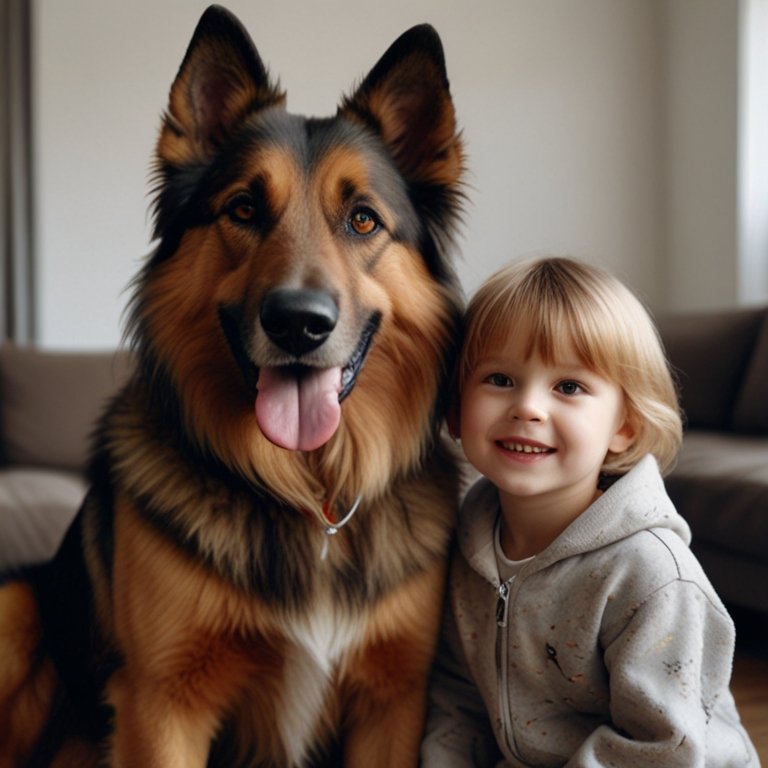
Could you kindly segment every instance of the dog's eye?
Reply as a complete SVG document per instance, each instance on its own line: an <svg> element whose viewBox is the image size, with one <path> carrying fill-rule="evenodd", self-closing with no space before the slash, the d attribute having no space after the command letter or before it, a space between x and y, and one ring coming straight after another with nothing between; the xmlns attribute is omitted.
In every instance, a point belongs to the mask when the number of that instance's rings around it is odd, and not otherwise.
<svg viewBox="0 0 768 768"><path fill-rule="evenodd" d="M234 221L238 223L250 223L254 221L257 211L255 203L252 197L246 194L239 194L230 200L227 204L225 209L229 217Z"/></svg>
<svg viewBox="0 0 768 768"><path fill-rule="evenodd" d="M357 209L350 218L349 224L353 232L359 235L365 236L374 233L379 227L379 223L374 213L368 209Z"/></svg>

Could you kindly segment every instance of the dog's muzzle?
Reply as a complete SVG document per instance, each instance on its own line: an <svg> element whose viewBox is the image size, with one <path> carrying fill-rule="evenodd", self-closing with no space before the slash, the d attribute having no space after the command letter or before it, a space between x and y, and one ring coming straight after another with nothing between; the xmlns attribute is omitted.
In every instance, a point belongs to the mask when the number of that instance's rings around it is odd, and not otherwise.
<svg viewBox="0 0 768 768"><path fill-rule="evenodd" d="M221 307L220 321L233 353L246 377L256 390L255 414L261 431L272 442L285 449L308 451L321 447L335 434L341 419L341 401L353 390L381 321L380 313L372 313L360 332L355 348L345 364L325 367L306 361L322 351L322 346L329 341L339 322L339 307L328 293L314 290L278 288L266 295L262 301L259 313L259 322L266 337L291 362L275 365L253 361L246 351L242 333L242 314L239 310Z"/></svg>

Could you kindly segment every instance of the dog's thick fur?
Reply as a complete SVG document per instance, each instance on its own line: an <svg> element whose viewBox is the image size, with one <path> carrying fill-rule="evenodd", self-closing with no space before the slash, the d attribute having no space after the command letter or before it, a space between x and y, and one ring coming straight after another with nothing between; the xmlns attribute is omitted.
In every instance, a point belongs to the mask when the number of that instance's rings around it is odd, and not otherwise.
<svg viewBox="0 0 768 768"><path fill-rule="evenodd" d="M439 38L429 26L414 27L394 44L331 119L310 119L290 114L247 34L229 12L211 7L200 20L172 89L157 148L156 248L135 283L130 322L136 372L99 421L91 470L92 488L55 561L20 575L0 588L0 766L228 766L301 766L331 761L334 765L401 768L416 765L426 703L426 681L435 643L458 482L453 459L438 437L446 387L459 335L460 300L446 254L459 210L462 156ZM325 530L345 516L359 495L359 509L334 537ZM276 383L286 391L270 406L267 392ZM322 404L304 393L318 382Z"/></svg>

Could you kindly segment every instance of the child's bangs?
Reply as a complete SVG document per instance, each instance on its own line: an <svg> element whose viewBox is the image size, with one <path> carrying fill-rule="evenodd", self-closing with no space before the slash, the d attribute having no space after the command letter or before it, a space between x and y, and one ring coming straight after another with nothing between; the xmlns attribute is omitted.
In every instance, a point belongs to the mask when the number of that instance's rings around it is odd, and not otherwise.
<svg viewBox="0 0 768 768"><path fill-rule="evenodd" d="M545 272L524 289L516 299L519 326L527 332L528 344L525 351L527 358L536 352L546 364L577 360L581 364L593 369L600 356L601 336L597 327L600 323L595 316L593 303L585 300L581 286L575 283L569 285L560 275L552 275Z"/></svg>
<svg viewBox="0 0 768 768"><path fill-rule="evenodd" d="M465 342L465 364L471 367L488 349L501 349L509 343L524 338L523 354L528 358L537 353L546 364L576 363L599 373L607 378L617 379L625 364L633 333L626 327L634 322L634 298L630 307L611 292L621 285L612 283L610 290L597 279L570 264L544 262L534 269L519 264L500 271L479 290L468 309L467 321L468 333ZM631 294L620 291L622 298Z"/></svg>
<svg viewBox="0 0 768 768"><path fill-rule="evenodd" d="M511 342L525 338L524 354L526 359L537 353L545 363L550 364L576 356L581 363L592 367L593 344L589 343L589 334L583 326L583 317L559 297L555 297L545 291L530 290L531 285L498 297L497 300L487 305L484 314L473 318L470 327L472 331L467 341L467 352L471 358L476 359L489 349L501 349Z"/></svg>
<svg viewBox="0 0 768 768"><path fill-rule="evenodd" d="M567 359L572 359L575 353L581 363L586 363L587 359L578 342L580 337L573 318L569 318L566 310L563 306L542 302L532 302L527 306L517 305L507 329L507 340L518 339L525 339L524 356L526 360L537 354L548 366Z"/></svg>

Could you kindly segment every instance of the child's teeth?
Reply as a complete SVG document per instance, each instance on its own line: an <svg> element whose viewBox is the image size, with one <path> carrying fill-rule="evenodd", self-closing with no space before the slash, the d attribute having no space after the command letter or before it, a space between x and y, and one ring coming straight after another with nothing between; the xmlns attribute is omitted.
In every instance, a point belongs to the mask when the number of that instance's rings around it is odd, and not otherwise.
<svg viewBox="0 0 768 768"><path fill-rule="evenodd" d="M508 450L512 450L517 452L530 453L541 453L545 452L545 449L539 447L526 444L526 445L515 443L507 444L505 446Z"/></svg>

